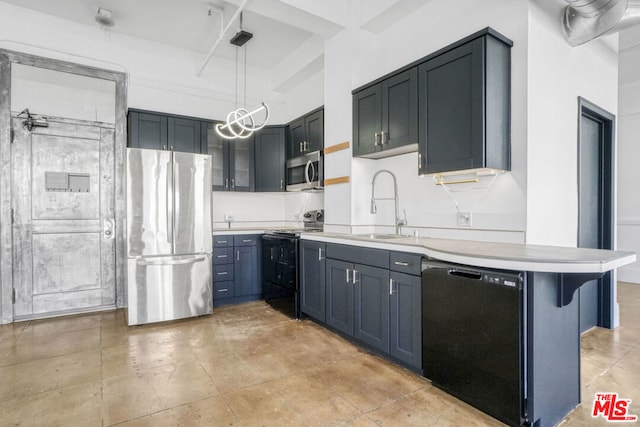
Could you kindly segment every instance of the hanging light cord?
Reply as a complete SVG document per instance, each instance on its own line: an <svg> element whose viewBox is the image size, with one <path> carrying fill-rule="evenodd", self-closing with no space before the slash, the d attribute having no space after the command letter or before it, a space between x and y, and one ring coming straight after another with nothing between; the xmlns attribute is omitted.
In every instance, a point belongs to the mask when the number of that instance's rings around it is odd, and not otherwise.
<svg viewBox="0 0 640 427"><path fill-rule="evenodd" d="M258 107L251 111L247 110L247 53L246 46L244 46L244 54L243 75L244 79L243 86L243 91L244 107L238 108L238 86L238 46L236 46L235 59L235 110L231 112L227 115L226 123L222 124L215 124L215 130L220 136L226 139L233 139L238 138L242 139L249 138L254 132L263 128L268 122L270 112L268 107L264 102ZM262 110L265 115L262 124L257 124L254 119L254 115ZM242 30L243 18L243 14L240 12L240 30Z"/></svg>

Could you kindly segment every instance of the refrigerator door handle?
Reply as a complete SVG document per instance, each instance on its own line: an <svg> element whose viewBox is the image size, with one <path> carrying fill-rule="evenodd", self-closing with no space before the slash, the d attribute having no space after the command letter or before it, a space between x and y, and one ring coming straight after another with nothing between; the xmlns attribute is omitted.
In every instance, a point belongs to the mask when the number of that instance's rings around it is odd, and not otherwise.
<svg viewBox="0 0 640 427"><path fill-rule="evenodd" d="M172 177L173 173L172 166L172 158L167 162L166 191L166 208L165 215L166 213L167 239L167 243L173 244L173 206L172 183Z"/></svg>
<svg viewBox="0 0 640 427"><path fill-rule="evenodd" d="M142 266L165 265L177 265L194 264L205 260L205 256L199 256L201 257L187 258L175 259L171 260L167 260L164 258L160 260L156 259L138 259L136 264Z"/></svg>

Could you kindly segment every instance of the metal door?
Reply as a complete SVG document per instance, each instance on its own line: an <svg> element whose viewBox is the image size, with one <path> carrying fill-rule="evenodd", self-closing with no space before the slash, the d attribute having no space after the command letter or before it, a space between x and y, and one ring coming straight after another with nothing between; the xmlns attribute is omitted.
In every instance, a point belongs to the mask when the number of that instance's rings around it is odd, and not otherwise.
<svg viewBox="0 0 640 427"><path fill-rule="evenodd" d="M84 311L100 307L112 307L115 303L115 259L114 146L114 128L84 121L49 118L49 126L45 128L33 128L31 132L24 128L21 119L13 119L12 126L14 135L11 143L13 227L13 283L15 295L14 318L45 317L51 314Z"/></svg>

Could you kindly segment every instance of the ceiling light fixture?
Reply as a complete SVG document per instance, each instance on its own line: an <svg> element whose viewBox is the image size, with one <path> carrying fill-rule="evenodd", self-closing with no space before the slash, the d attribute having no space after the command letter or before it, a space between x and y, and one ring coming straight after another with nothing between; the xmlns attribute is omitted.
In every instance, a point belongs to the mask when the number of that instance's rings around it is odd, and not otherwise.
<svg viewBox="0 0 640 427"><path fill-rule="evenodd" d="M244 47L244 107L238 108L238 48L241 47L253 37L253 34L242 29L242 12L240 15L240 28L237 34L231 39L230 43L236 46L236 109L228 114L225 124L217 124L215 127L217 133L222 137L226 139L234 139L238 138L243 139L251 137L255 131L262 129L267 124L269 117L269 109L266 103L262 102L260 106L251 111L246 109L246 47ZM264 110L264 118L261 124L257 124L253 117Z"/></svg>
<svg viewBox="0 0 640 427"><path fill-rule="evenodd" d="M106 27L111 27L114 25L114 21L112 17L112 13L111 10L100 7L99 7L96 16L95 14L95 19L101 26Z"/></svg>

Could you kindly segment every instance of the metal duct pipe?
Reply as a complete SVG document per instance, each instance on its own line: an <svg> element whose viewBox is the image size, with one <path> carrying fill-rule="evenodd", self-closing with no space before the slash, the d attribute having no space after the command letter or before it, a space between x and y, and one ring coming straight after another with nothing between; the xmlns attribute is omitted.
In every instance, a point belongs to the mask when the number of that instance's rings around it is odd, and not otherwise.
<svg viewBox="0 0 640 427"><path fill-rule="evenodd" d="M571 46L578 46L605 34L611 34L626 28L640 24L640 0L564 0L568 5L565 9L563 19L563 28L566 39Z"/></svg>

